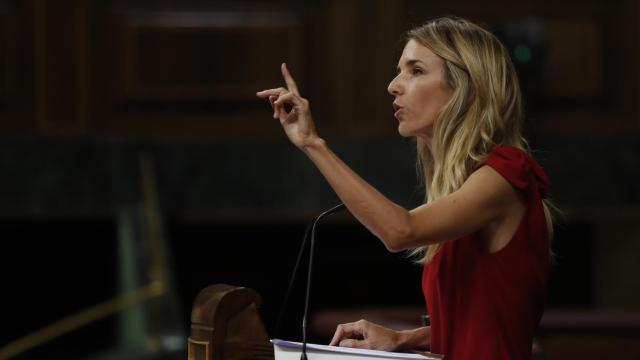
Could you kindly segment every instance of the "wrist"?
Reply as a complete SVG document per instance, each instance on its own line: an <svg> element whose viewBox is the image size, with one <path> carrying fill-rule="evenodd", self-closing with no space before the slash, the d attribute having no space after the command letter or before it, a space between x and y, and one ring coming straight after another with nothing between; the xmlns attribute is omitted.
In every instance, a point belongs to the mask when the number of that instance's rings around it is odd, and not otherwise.
<svg viewBox="0 0 640 360"><path fill-rule="evenodd" d="M430 340L430 327L423 327L415 329L398 331L396 336L399 351L418 350L425 350L429 348Z"/></svg>
<svg viewBox="0 0 640 360"><path fill-rule="evenodd" d="M300 148L302 151L308 154L311 151L324 147L326 144L325 140L319 137L315 136L314 137L307 139L304 140L301 145Z"/></svg>

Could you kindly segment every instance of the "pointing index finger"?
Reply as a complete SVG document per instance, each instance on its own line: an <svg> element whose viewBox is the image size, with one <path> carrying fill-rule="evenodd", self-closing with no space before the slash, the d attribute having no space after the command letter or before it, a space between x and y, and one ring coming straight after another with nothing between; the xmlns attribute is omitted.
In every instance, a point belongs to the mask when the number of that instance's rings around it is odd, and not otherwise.
<svg viewBox="0 0 640 360"><path fill-rule="evenodd" d="M296 84L288 69L285 62L281 66L281 71L287 85L288 90L296 95L300 95Z"/></svg>

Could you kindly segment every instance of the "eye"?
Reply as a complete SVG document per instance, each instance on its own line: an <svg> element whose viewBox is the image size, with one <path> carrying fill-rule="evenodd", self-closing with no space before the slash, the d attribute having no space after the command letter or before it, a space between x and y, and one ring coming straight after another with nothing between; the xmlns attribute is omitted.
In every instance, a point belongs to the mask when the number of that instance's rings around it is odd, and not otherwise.
<svg viewBox="0 0 640 360"><path fill-rule="evenodd" d="M423 69L420 69L422 68L415 66L417 67L413 67L411 70L412 75L419 75L424 73Z"/></svg>

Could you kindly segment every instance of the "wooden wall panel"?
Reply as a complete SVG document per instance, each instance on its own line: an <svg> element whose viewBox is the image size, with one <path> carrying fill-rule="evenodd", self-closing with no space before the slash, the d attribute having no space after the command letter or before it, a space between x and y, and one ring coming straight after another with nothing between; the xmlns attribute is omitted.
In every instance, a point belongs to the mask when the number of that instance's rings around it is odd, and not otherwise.
<svg viewBox="0 0 640 360"><path fill-rule="evenodd" d="M279 83L281 79L277 70L280 63L286 59L297 68L301 67L300 59L303 53L302 34L302 22L297 19L274 13L251 14L233 13L209 13L205 12L175 13L153 14L125 14L118 21L120 28L113 32L120 34L120 45L116 60L122 67L124 79L122 84L118 84L124 101L169 101L192 100L217 101L255 101L255 90Z"/></svg>
<svg viewBox="0 0 640 360"><path fill-rule="evenodd" d="M27 17L28 8L23 2L2 0L0 4L0 134L8 136L22 135L32 133L33 129L33 110L32 79L30 75L33 65L31 58L31 51L32 39L28 30Z"/></svg>
<svg viewBox="0 0 640 360"><path fill-rule="evenodd" d="M640 129L640 65L640 29L640 1L634 0L623 0L621 5L614 14L614 19L618 19L619 28L618 32L622 34L617 45L618 51L606 66L612 66L618 69L623 75L618 85L613 89L617 95L615 98L622 109L623 114L633 120L636 127Z"/></svg>
<svg viewBox="0 0 640 360"><path fill-rule="evenodd" d="M470 0L454 0L447 2L408 0L316 0L301 4L292 0L228 2L195 0L176 1L122 0L89 1L83 0L0 0L0 130L5 134L61 136L158 136L235 137L247 135L270 138L282 136L280 129L270 121L268 104L254 97L256 90L283 84L278 68L282 61L288 62L305 96L309 98L320 129L328 136L396 136L396 124L391 113L391 98L386 91L402 46L402 31L429 18L452 13L487 25L493 30L503 31L511 26L521 26L530 18L543 26L547 38L544 63L520 77L534 83L535 101L529 102L528 110L537 120L535 127L542 135L559 134L640 133L640 90L638 74L640 28L636 19L640 9L638 1L572 0L566 2L530 0L516 2L501 0L479 4Z"/></svg>
<svg viewBox="0 0 640 360"><path fill-rule="evenodd" d="M7 57L8 57L7 49L8 33L7 29L8 25L7 20L8 15L6 9L0 8L0 106L6 106L7 99L6 99L8 87L7 81L9 76L8 71Z"/></svg>
<svg viewBox="0 0 640 360"><path fill-rule="evenodd" d="M516 2L505 0L478 3L470 0L455 0L448 2L425 2L417 0L407 0L407 10L411 18L422 20L449 14L460 16L485 25L505 40L514 29L522 35L527 32L527 23L534 22L543 36L541 44L536 50L540 50L541 60L538 64L519 64L514 58L524 90L529 92L526 107L529 118L534 121L531 130L541 136L627 136L640 133L640 106L628 105L640 103L640 90L628 80L630 75L638 77L637 66L631 65L640 61L637 44L640 34L638 23L636 19L640 6L638 2L634 0L612 2L604 0L586 0L550 1L528 0ZM515 59L513 44L506 43Z"/></svg>
<svg viewBox="0 0 640 360"><path fill-rule="evenodd" d="M82 0L61 0L53 2L45 0L32 0L32 13L34 37L35 85L35 101L36 123L38 133L49 135L83 134L86 129L88 112L88 95L90 91L88 84L88 55L89 9L91 2Z"/></svg>
<svg viewBox="0 0 640 360"><path fill-rule="evenodd" d="M323 21L326 31L322 40L323 51L317 54L326 61L321 66L325 78L316 79L316 86L324 87L326 91L316 94L313 100L323 111L318 113L323 123L328 122L330 131L340 136L366 137L371 136L397 136L397 121L393 116L392 104L393 98L387 92L388 83L395 77L397 64L403 45L402 37L404 14L404 1L368 0L327 0Z"/></svg>
<svg viewBox="0 0 640 360"><path fill-rule="evenodd" d="M97 71L113 75L101 78L105 91L103 105L105 115L96 126L98 130L116 134L133 133L220 136L247 133L262 134L279 130L269 124L268 104L256 98L255 91L282 85L282 78L279 70L281 62L287 62L299 81L304 81L306 71L303 59L305 51L305 20L302 14L287 12L180 11L175 10L149 11L120 11L108 13L105 32L109 39L105 49L97 49L97 53L104 53L110 61L98 65Z"/></svg>
<svg viewBox="0 0 640 360"><path fill-rule="evenodd" d="M604 76L605 72L604 63L603 28L597 18L556 18L545 21L545 26L548 32L547 57L543 74L545 78L545 87L544 92L547 97L554 98L583 99L599 100L604 94Z"/></svg>

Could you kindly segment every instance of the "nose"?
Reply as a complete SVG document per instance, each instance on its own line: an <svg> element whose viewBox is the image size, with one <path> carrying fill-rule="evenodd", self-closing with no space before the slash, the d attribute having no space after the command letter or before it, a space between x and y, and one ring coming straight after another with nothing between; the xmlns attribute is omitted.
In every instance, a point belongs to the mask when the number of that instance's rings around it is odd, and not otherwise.
<svg viewBox="0 0 640 360"><path fill-rule="evenodd" d="M401 88L400 79L400 74L399 74L393 79L392 79L387 88L389 94L393 96L397 96L401 94L402 86Z"/></svg>

